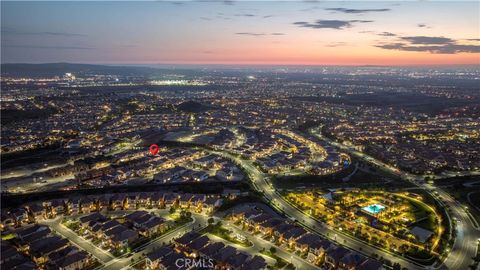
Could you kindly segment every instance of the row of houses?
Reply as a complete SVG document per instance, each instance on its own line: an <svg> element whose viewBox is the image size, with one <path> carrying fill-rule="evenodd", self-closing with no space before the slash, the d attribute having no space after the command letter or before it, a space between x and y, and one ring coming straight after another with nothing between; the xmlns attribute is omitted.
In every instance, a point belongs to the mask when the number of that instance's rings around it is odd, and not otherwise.
<svg viewBox="0 0 480 270"><path fill-rule="evenodd" d="M1 217L0 230L17 227L23 224L31 223L42 219L53 218L59 215L68 215L83 214L100 211L104 209L111 210L135 210L140 207L147 208L163 208L172 206L204 213L211 214L214 210L222 205L223 201L222 197L218 195L195 194L170 192L136 192L132 193L117 193L96 195L92 195L68 199L56 199L30 203L15 209L2 209Z"/></svg>
<svg viewBox="0 0 480 270"><path fill-rule="evenodd" d="M114 161L112 165L108 165L104 167L94 169L90 167L82 171L75 173L75 179L80 183L89 184L95 186L103 186L106 184L121 184L132 177L141 177L143 176L157 173L165 169L169 169L175 167L177 164L191 161L204 155L203 151L198 151L190 149L178 148L162 148L157 156L151 156L151 154L144 150L133 150L119 154L114 157Z"/></svg>
<svg viewBox="0 0 480 270"><path fill-rule="evenodd" d="M208 145L223 148L230 148L234 146L235 144L236 139L236 135L231 131L227 129L221 129L221 130L217 132L213 139Z"/></svg>
<svg viewBox="0 0 480 270"><path fill-rule="evenodd" d="M271 155L270 156L260 157L255 160L256 163L261 166L264 171L270 173L278 173L278 172L290 169L303 169L307 164L307 162L310 158L310 151L306 148L303 147L298 149L298 152L294 154L290 152L284 151L279 152Z"/></svg>
<svg viewBox="0 0 480 270"><path fill-rule="evenodd" d="M50 229L46 226L36 224L19 228L11 233L15 236L9 240L2 240L1 264L1 269L47 269L70 270L83 269L92 264L94 261L87 252L80 250L76 247L70 244L68 240L56 235L52 233Z"/></svg>
<svg viewBox="0 0 480 270"><path fill-rule="evenodd" d="M319 162L315 162L311 164L311 172L320 175L324 175L333 173L338 172L347 167L351 164L350 158L347 154L334 152L329 152L325 160Z"/></svg>
<svg viewBox="0 0 480 270"><path fill-rule="evenodd" d="M213 242L206 236L194 231L193 231L173 240L175 246L165 246L146 255L146 265L149 270L183 269L187 270L194 269L220 269L243 270L259 270L266 269L267 265L264 259L260 256L252 256L233 247L224 244L220 242ZM189 263L185 263L187 258Z"/></svg>
<svg viewBox="0 0 480 270"><path fill-rule="evenodd" d="M125 215L123 224L115 219L110 219L97 212L84 216L79 219L80 229L85 230L86 234L90 235L93 239L101 241L105 247L109 247L119 251L124 251L141 237L153 237L163 232L169 228L170 224L163 219L145 211L135 211L135 212Z"/></svg>
<svg viewBox="0 0 480 270"><path fill-rule="evenodd" d="M366 257L356 252L337 245L315 234L308 232L304 228L256 208L245 205L246 206L234 208L229 214L229 218L236 224L240 223L246 230L255 234L260 234L260 236L271 239L279 245L289 249L293 252L299 252L306 255L307 260L310 262L328 269L353 270L383 270L383 264L378 261Z"/></svg>
<svg viewBox="0 0 480 270"><path fill-rule="evenodd" d="M167 183L190 182L204 182L209 180L212 181L216 181L212 176L212 179L207 172L199 170L194 170L186 168L182 166L176 166L176 167L169 169L158 172L160 173L155 174L153 178L154 182L159 183Z"/></svg>
<svg viewBox="0 0 480 270"><path fill-rule="evenodd" d="M158 183L183 182L194 182L217 181L240 181L244 179L243 172L230 161L224 158L211 154L188 162L189 166L196 169L192 169L177 165L161 171L154 175L153 180ZM207 171L212 169L216 171L214 175L210 175Z"/></svg>
<svg viewBox="0 0 480 270"><path fill-rule="evenodd" d="M245 158L252 159L265 155L269 153L278 147L279 141L275 139L275 134L271 130L265 129L260 129L254 130L242 127L238 127L239 131L245 135L246 139L243 145L233 147L228 150L234 153L240 155ZM225 149L220 146L212 145L213 148L218 149Z"/></svg>

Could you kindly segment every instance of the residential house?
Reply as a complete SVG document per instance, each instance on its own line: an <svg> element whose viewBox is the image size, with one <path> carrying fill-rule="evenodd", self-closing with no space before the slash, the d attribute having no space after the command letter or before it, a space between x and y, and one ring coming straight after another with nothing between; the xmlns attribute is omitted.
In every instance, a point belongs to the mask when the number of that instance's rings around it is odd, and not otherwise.
<svg viewBox="0 0 480 270"><path fill-rule="evenodd" d="M85 269L87 265L88 266L89 262L89 258L87 253L83 251L79 252L77 252L73 254L66 256L63 258L56 261L55 262L55 266L60 270L72 270Z"/></svg>
<svg viewBox="0 0 480 270"><path fill-rule="evenodd" d="M145 261L146 268L151 270L158 269L159 269L160 265L159 267L160 262L165 256L169 256L170 254L174 253L174 251L171 247L165 246L146 254Z"/></svg>
<svg viewBox="0 0 480 270"><path fill-rule="evenodd" d="M343 247L339 246L337 247L333 247L327 250L325 254L325 263L331 266L332 268L337 269L339 265L342 258L351 252L347 249Z"/></svg>

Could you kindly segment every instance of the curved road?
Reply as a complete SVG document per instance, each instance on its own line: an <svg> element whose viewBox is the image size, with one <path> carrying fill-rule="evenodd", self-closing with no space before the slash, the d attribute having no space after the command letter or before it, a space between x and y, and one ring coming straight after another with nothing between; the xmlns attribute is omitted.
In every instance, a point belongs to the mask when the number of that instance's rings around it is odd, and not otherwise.
<svg viewBox="0 0 480 270"><path fill-rule="evenodd" d="M480 240L480 231L476 229L474 222L470 218L467 212L467 207L454 199L451 195L439 188L424 182L425 175L415 175L401 171L373 157L347 146L340 144L322 136L318 128L310 132L315 136L345 151L354 156L379 167L388 172L398 176L407 181L428 192L443 205L448 205L450 208L449 218L456 220L456 227L457 235L452 249L443 262L439 267L430 267L428 268L450 269L454 270L459 269L469 269L469 266L472 262L472 258L476 256L477 245ZM460 173L448 172L433 176L434 179L453 177L457 175L477 175L480 173L476 171L472 172L466 172ZM436 192L437 196L433 195L432 192Z"/></svg>
<svg viewBox="0 0 480 270"><path fill-rule="evenodd" d="M376 254L391 261L393 263L398 263L403 267L410 269L424 269L424 267L418 265L414 262L394 254L386 250L379 249L350 236L339 232L306 214L300 210L294 207L281 196L266 180L267 176L254 166L251 161L241 159L228 153L216 151L209 151L213 153L235 161L245 169L251 177L254 188L258 191L262 192L266 199L269 201L271 206L282 212L289 217L295 219L299 223L311 230L339 244L369 256Z"/></svg>
<svg viewBox="0 0 480 270"><path fill-rule="evenodd" d="M251 161L242 159L227 152L215 151L211 152L235 161L248 173L256 190L262 192L266 199L270 201L272 206L284 213L288 216L295 219L304 226L330 239L350 248L361 252L369 256L376 254L409 269L467 269L472 262L472 258L476 256L476 252L477 242L480 237L480 233L475 227L467 213L465 207L450 196L447 192L423 182L424 177L405 173L363 153L325 138L318 132L311 133L321 139L369 163L372 163L414 184L418 187L425 190L430 193L435 192L442 205L449 204L451 211L451 218L455 219L457 223L456 229L457 235L452 249L445 259L443 263L437 266L433 265L426 267L408 259L392 253L387 250L383 250L372 246L348 235L342 234L330 227L314 219L290 204L267 182L268 177L257 168ZM451 173L446 173L435 177L452 177Z"/></svg>

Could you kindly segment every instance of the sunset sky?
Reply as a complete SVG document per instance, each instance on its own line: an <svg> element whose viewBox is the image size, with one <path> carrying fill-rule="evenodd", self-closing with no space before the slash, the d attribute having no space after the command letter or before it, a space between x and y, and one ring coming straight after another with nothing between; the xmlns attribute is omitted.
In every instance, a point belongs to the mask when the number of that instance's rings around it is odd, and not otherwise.
<svg viewBox="0 0 480 270"><path fill-rule="evenodd" d="M478 1L464 2L391 2L359 2L310 1L306 2L250 1L198 2L9 2L1 1L1 63L32 63L65 62L109 64L227 64L388 65L480 64L480 5Z"/></svg>

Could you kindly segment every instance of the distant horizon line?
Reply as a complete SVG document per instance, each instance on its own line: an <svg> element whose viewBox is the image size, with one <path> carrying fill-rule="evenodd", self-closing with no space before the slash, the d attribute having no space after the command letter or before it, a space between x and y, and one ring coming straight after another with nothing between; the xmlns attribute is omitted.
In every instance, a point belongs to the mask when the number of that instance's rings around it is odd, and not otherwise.
<svg viewBox="0 0 480 270"><path fill-rule="evenodd" d="M213 63L204 64L196 63L154 63L150 64L132 63L93 63L71 62L62 62L44 62L40 63L28 62L11 62L1 63L1 65L39 65L60 64L83 65L111 66L124 67L132 66L141 67L168 66L177 67L181 66L188 67L463 67L480 67L480 63L476 64L423 64L401 65L362 64L344 64L340 65L330 64L262 64L258 63L248 64L240 64L242 63L235 64Z"/></svg>

